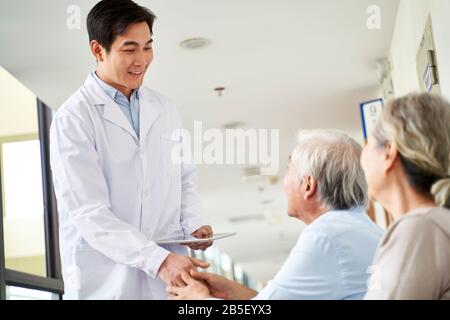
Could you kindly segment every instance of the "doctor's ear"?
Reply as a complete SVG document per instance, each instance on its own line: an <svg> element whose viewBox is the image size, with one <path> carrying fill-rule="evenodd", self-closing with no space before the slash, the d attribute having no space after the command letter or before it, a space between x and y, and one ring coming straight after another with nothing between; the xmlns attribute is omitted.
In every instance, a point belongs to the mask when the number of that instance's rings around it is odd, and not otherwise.
<svg viewBox="0 0 450 320"><path fill-rule="evenodd" d="M92 40L90 43L90 45L91 51L95 58L96 58L97 62L102 62L104 59L105 50L97 40Z"/></svg>

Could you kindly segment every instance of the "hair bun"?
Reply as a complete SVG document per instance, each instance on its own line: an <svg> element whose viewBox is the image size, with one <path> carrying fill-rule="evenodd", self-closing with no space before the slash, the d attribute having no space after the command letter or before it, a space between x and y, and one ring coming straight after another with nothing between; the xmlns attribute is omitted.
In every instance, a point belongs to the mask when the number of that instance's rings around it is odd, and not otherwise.
<svg viewBox="0 0 450 320"><path fill-rule="evenodd" d="M432 187L431 192L435 200L437 205L441 207L450 208L450 176L445 178L444 178L435 183Z"/></svg>

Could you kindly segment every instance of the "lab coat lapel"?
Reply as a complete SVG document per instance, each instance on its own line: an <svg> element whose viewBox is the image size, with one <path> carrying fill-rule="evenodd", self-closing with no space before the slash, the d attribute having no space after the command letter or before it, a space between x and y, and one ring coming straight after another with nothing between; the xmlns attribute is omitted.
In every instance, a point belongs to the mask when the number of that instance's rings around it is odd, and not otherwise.
<svg viewBox="0 0 450 320"><path fill-rule="evenodd" d="M86 86L88 92L92 94L95 106L101 109L101 113L103 118L108 121L120 127L126 131L131 135L138 141L139 140L135 132L130 123L116 102L111 99L103 90L92 76L93 75L89 75L85 83L85 88Z"/></svg>
<svg viewBox="0 0 450 320"><path fill-rule="evenodd" d="M140 134L141 144L144 143L149 131L162 112L161 106L151 93L143 88L139 92L139 102Z"/></svg>
<svg viewBox="0 0 450 320"><path fill-rule="evenodd" d="M129 121L126 117L123 112L120 108L115 102L110 99L105 105L103 114L103 118L119 126L125 130L137 140L139 140L136 134Z"/></svg>

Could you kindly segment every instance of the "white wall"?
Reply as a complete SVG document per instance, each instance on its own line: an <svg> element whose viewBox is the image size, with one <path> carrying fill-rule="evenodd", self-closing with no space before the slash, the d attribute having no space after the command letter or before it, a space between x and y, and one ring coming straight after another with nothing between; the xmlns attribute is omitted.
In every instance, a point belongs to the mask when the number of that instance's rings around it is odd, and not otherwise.
<svg viewBox="0 0 450 320"><path fill-rule="evenodd" d="M0 66L0 137L5 136L13 136L31 134L36 134L38 130L36 98L34 94L4 69Z"/></svg>
<svg viewBox="0 0 450 320"><path fill-rule="evenodd" d="M425 26L428 15L431 13L440 79L440 85L442 93L446 98L450 99L450 0L401 0L399 7L391 48L391 55L393 66L393 70L392 74L396 96L404 95L411 92L420 90L416 68L416 56Z"/></svg>

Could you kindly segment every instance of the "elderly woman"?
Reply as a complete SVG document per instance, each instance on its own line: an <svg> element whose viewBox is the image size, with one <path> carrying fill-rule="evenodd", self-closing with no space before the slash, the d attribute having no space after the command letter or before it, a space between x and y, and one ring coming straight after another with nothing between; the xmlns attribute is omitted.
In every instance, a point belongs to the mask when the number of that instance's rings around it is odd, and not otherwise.
<svg viewBox="0 0 450 320"><path fill-rule="evenodd" d="M372 262L377 245L382 236L382 230L372 223L364 211L367 201L367 187L359 160L361 148L355 141L341 133L317 130L302 132L299 137L299 143L292 154L284 182L284 190L288 200L288 212L289 216L299 219L307 224L283 266L272 281L258 293L242 285L215 274L192 271L191 275L183 273L182 277L188 286L182 287L167 287L168 291L173 299L201 299L211 297L231 299L362 299L367 290L368 268Z"/></svg>
<svg viewBox="0 0 450 320"><path fill-rule="evenodd" d="M385 108L361 156L361 162L367 179L370 195L381 203L392 215L395 222L387 231L377 251L372 275L366 299L450 299L450 108L450 104L441 97L428 94L411 94L389 103Z"/></svg>

